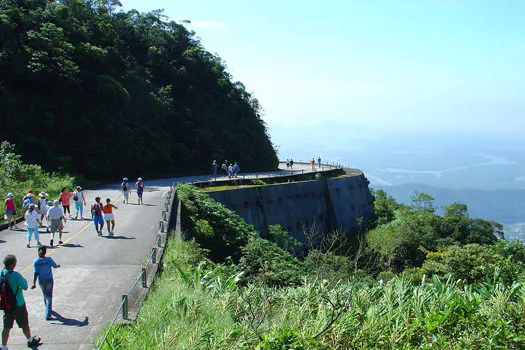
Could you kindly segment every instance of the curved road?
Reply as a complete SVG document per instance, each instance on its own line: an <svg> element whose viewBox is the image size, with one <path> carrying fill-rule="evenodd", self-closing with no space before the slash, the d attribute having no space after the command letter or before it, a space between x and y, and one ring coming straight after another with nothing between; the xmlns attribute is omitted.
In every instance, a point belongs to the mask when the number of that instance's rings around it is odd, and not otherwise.
<svg viewBox="0 0 525 350"><path fill-rule="evenodd" d="M63 267L53 270L55 280L53 302L53 308L57 315L56 319L49 321L44 320L44 306L40 288L24 290L24 294L29 314L30 327L33 334L41 336L43 343L39 349L92 349L94 341L103 327L112 319L121 301L121 296L126 293L135 281L150 253L158 232L158 225L164 202L162 195L173 183L211 180L210 175L145 181L144 205L137 205L135 190L130 196L130 204L123 204L118 184L103 186L96 189L84 191L87 204L84 210L84 220L68 220L64 230L63 245L53 248L48 248L48 255ZM31 286L33 278L32 264L37 255L37 248L33 240L31 249L26 247L27 231L23 229L18 231L5 230L0 232L0 255L2 259L6 254L14 253L19 260L15 270L21 273ZM98 236L90 219L90 206L95 196L99 196L104 200L109 197L119 209L114 211L116 220L115 237L108 239L106 226L102 237ZM8 343L10 349L27 349L26 341L21 331L15 324ZM289 174L288 170L256 174L260 178ZM40 228L40 242L48 245L51 235ZM294 164L294 170L312 172L310 165L302 164ZM255 178L255 174L242 174L246 177ZM24 228L23 223L18 223L19 227ZM54 241L58 243L58 233ZM219 176L217 180L225 179Z"/></svg>

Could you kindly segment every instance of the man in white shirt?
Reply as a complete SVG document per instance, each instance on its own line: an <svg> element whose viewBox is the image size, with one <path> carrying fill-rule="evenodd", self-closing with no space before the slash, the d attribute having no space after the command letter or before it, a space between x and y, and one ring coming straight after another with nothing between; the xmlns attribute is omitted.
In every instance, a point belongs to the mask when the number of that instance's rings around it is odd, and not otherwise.
<svg viewBox="0 0 525 350"><path fill-rule="evenodd" d="M47 218L51 224L50 228L52 236L50 242L50 246L53 247L54 237L56 231L59 230L59 244L62 244L62 237L63 225L62 221L66 224L66 219L63 214L61 209L59 206L59 201L55 200L53 203L53 207L50 208L47 213Z"/></svg>

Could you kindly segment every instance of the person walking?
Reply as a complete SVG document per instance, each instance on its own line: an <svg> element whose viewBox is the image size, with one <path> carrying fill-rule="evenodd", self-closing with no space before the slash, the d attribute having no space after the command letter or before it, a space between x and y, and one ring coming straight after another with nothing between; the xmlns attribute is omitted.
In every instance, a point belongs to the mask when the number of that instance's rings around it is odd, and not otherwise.
<svg viewBox="0 0 525 350"><path fill-rule="evenodd" d="M212 165L212 171L214 176L216 176L216 175L218 168L218 164L216 160L213 160Z"/></svg>
<svg viewBox="0 0 525 350"><path fill-rule="evenodd" d="M128 178L124 177L122 182L120 186L120 189L123 195L123 203L128 204L129 204L129 193Z"/></svg>
<svg viewBox="0 0 525 350"><path fill-rule="evenodd" d="M28 211L30 206L34 204L36 204L36 202L33 198L33 193L29 193L26 195L26 199L22 202L23 211L26 212Z"/></svg>
<svg viewBox="0 0 525 350"><path fill-rule="evenodd" d="M318 168L321 168L321 157L318 157L317 161L318 165Z"/></svg>
<svg viewBox="0 0 525 350"><path fill-rule="evenodd" d="M310 162L312 168L312 172L314 170L315 166L315 161L313 157Z"/></svg>
<svg viewBox="0 0 525 350"><path fill-rule="evenodd" d="M27 236L27 248L29 248L32 246L30 244L32 235L34 235L36 241L38 246L42 245L39 239L39 233L38 229L41 223L39 217L37 210L36 209L38 205L34 204L29 207L29 209L25 215L25 225L27 228L28 233Z"/></svg>
<svg viewBox="0 0 525 350"><path fill-rule="evenodd" d="M93 219L93 220L98 236L102 236L102 231L104 224L103 216L102 215L103 211L102 209L102 205L100 202L100 197L96 196L98 197L95 197L95 201L96 202L91 205L91 212Z"/></svg>
<svg viewBox="0 0 525 350"><path fill-rule="evenodd" d="M231 163L228 168L228 173L229 179L231 179L233 175L233 166Z"/></svg>
<svg viewBox="0 0 525 350"><path fill-rule="evenodd" d="M83 208L86 204L85 198L83 192L83 190L81 186L77 186L76 189L73 194L73 200L75 204L75 210L76 214L74 219L76 220L78 219L78 215L80 212L80 220L84 219L83 218Z"/></svg>
<svg viewBox="0 0 525 350"><path fill-rule="evenodd" d="M113 236L114 232L115 224L114 215L112 211L113 208L117 209L119 208L112 204L110 198L106 198L106 203L107 204L103 205L104 219L106 221L108 233L108 236ZM111 225L111 230L110 227L110 223Z"/></svg>
<svg viewBox="0 0 525 350"><path fill-rule="evenodd" d="M59 233L59 244L62 244L63 223L66 223L67 221L62 211L59 207L59 200L55 200L53 203L53 207L50 208L47 213L47 218L50 222L50 229L51 233L50 246L53 247L54 239L55 234L58 229Z"/></svg>
<svg viewBox="0 0 525 350"><path fill-rule="evenodd" d="M67 212L69 218L71 219L72 217L70 210L70 199L73 195L73 193L71 192L66 191L66 187L63 187L61 191L59 198L62 204L64 215L65 216Z"/></svg>
<svg viewBox="0 0 525 350"><path fill-rule="evenodd" d="M227 176L228 170L227 162L226 161L224 162L223 163L221 167L222 172L223 171L224 176Z"/></svg>
<svg viewBox="0 0 525 350"><path fill-rule="evenodd" d="M27 340L27 346L33 348L41 344L41 338L37 336L32 336L30 331L28 314L23 294L23 290L27 290L28 286L27 280L19 273L14 270L17 264L17 259L15 255L9 254L3 259L4 267L1 273L2 279L5 275L9 286L12 290L15 298L15 306L10 310L4 310L3 328L2 335L2 350L7 350L7 345L10 333L15 321L22 330Z"/></svg>
<svg viewBox="0 0 525 350"><path fill-rule="evenodd" d="M233 175L236 179L239 172L240 172L240 168L237 162L235 162L233 166Z"/></svg>
<svg viewBox="0 0 525 350"><path fill-rule="evenodd" d="M37 209L40 215L40 227L45 227L43 223L45 217L47 213L47 193L43 192L42 191L39 195L38 205Z"/></svg>
<svg viewBox="0 0 525 350"><path fill-rule="evenodd" d="M6 198L4 202L4 206L6 219L8 223L9 230L19 229L16 225L16 208L13 193L8 193Z"/></svg>
<svg viewBox="0 0 525 350"><path fill-rule="evenodd" d="M137 192L138 200L138 204L143 204L143 193L145 185L144 186L143 179L140 177L139 177L136 182L135 187Z"/></svg>
<svg viewBox="0 0 525 350"><path fill-rule="evenodd" d="M44 315L46 320L51 320L53 311L52 306L53 288L54 282L52 268L60 268L61 266L56 264L52 258L46 256L47 250L45 246L38 247L38 258L34 260L33 267L34 265L34 273L32 289L36 289L36 281L38 280L44 299L45 312Z"/></svg>

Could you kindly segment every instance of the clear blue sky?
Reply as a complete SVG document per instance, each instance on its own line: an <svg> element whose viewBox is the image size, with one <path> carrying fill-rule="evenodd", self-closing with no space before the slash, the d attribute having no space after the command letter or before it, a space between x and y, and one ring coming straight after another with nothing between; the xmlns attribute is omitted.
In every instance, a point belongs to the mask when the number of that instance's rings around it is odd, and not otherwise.
<svg viewBox="0 0 525 350"><path fill-rule="evenodd" d="M271 130L332 127L339 126L358 134L360 130L374 130L378 132L430 130L437 132L456 131L494 132L500 134L522 134L525 120L525 1L485 0L460 1L446 0L352 0L342 1L254 0L203 1L149 0L123 0L124 9L152 10L165 8L165 14L174 20L188 19L192 21L188 28L195 31L206 49L221 56L226 62L230 73L258 98L265 110L264 118ZM273 138L277 144L287 141Z"/></svg>

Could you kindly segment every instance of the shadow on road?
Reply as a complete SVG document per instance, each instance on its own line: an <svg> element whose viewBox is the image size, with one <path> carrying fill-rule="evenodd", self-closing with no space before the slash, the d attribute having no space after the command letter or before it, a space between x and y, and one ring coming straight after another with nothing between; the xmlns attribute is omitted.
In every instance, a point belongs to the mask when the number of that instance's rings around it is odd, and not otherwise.
<svg viewBox="0 0 525 350"><path fill-rule="evenodd" d="M67 248L84 248L84 246L80 244L79 244L65 243L67 244L63 244L60 246Z"/></svg>
<svg viewBox="0 0 525 350"><path fill-rule="evenodd" d="M109 239L136 239L135 237L121 236L117 236L113 235L115 236L104 236L104 238Z"/></svg>
<svg viewBox="0 0 525 350"><path fill-rule="evenodd" d="M77 319L67 318L65 317L55 311L52 312L52 313L56 320L67 326L74 326L81 327L85 326L89 324L89 318L90 317L86 316L83 321L75 320Z"/></svg>

